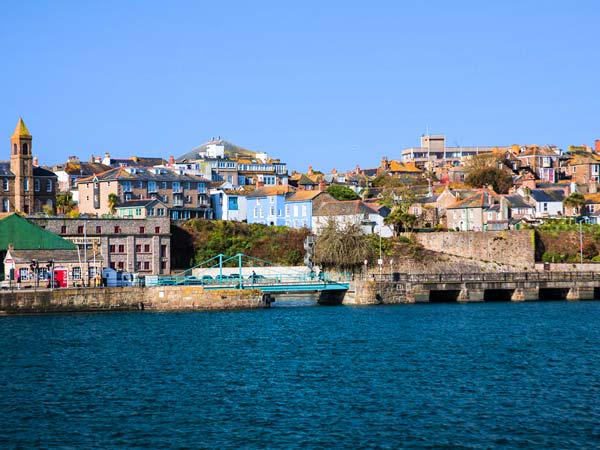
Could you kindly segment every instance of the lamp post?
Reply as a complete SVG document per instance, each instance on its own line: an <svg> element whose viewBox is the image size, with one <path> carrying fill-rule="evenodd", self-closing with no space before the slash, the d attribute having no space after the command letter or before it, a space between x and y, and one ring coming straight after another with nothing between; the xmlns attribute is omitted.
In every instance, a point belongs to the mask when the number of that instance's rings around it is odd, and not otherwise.
<svg viewBox="0 0 600 450"><path fill-rule="evenodd" d="M580 250L580 264L583 264L583 248L582 229L582 221L583 223L582 219L579 223L579 232Z"/></svg>
<svg viewBox="0 0 600 450"><path fill-rule="evenodd" d="M364 261L364 268L363 275L363 279L366 279L367 277L367 269L368 261L366 258Z"/></svg>

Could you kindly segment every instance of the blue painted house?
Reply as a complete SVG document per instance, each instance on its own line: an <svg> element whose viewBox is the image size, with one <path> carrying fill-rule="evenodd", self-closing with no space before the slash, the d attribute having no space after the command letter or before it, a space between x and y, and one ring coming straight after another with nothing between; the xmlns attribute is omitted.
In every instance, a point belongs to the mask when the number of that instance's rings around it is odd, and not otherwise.
<svg viewBox="0 0 600 450"><path fill-rule="evenodd" d="M298 190L286 196L285 203L285 225L292 228L312 228L312 222L313 210L315 210L324 202L336 201L331 195L323 191L315 190Z"/></svg>
<svg viewBox="0 0 600 450"><path fill-rule="evenodd" d="M274 226L282 226L286 225L285 220L285 201L287 196L293 192L293 188L287 185L272 186L260 187L247 195L247 223L259 223Z"/></svg>

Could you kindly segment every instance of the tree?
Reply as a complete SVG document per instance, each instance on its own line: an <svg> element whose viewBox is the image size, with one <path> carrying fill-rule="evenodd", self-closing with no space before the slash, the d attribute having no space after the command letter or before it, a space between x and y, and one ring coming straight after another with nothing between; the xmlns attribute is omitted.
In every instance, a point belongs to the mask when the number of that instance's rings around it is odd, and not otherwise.
<svg viewBox="0 0 600 450"><path fill-rule="evenodd" d="M500 154L492 152L489 153L483 153L472 157L466 161L465 165L469 172L489 168L500 168L503 164L503 160Z"/></svg>
<svg viewBox="0 0 600 450"><path fill-rule="evenodd" d="M71 191L65 193L61 193L57 195L56 200L56 206L58 211L63 214L67 214L72 211L76 204L73 200Z"/></svg>
<svg viewBox="0 0 600 450"><path fill-rule="evenodd" d="M108 204L109 210L111 214L115 214L115 210L118 200L118 198L116 194L114 193L110 193L108 196Z"/></svg>
<svg viewBox="0 0 600 450"><path fill-rule="evenodd" d="M476 188L486 187L491 185L496 193L502 194L506 194L513 185L512 177L502 169L490 167L484 167L471 170L465 179L466 184Z"/></svg>
<svg viewBox="0 0 600 450"><path fill-rule="evenodd" d="M358 224L353 224L339 225L335 220L330 219L317 238L315 245L314 258L315 263L321 266L323 270L334 269L342 271L348 270L354 272L361 268L365 259L371 259L373 255L368 237L363 231Z"/></svg>
<svg viewBox="0 0 600 450"><path fill-rule="evenodd" d="M357 200L361 198L351 189L345 186L337 185L330 185L326 190L327 194L328 193L337 200Z"/></svg>
<svg viewBox="0 0 600 450"><path fill-rule="evenodd" d="M413 230L417 220L415 215L410 213L410 207L416 202L416 195L411 185L404 184L397 187L388 189L383 192L379 202L390 210L390 214L383 220L385 224L393 227L395 236L401 231Z"/></svg>
<svg viewBox="0 0 600 450"><path fill-rule="evenodd" d="M577 192L572 192L568 197L563 200L563 205L568 207L572 207L574 211L574 214L580 214L581 208L585 203L585 199L583 195Z"/></svg>

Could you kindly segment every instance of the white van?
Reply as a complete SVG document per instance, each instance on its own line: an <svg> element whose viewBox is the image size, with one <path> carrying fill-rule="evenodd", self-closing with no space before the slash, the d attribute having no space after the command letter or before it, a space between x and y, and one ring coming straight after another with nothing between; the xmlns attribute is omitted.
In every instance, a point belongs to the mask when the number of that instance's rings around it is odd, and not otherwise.
<svg viewBox="0 0 600 450"><path fill-rule="evenodd" d="M131 286L135 284L134 281L137 277L136 278L136 274L119 271L111 268L102 268L102 286L109 287L118 287Z"/></svg>

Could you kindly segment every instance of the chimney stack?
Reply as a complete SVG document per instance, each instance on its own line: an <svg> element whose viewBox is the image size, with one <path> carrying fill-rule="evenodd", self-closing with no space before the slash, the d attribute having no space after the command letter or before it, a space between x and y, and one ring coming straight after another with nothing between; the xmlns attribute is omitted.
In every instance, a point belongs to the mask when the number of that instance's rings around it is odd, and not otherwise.
<svg viewBox="0 0 600 450"><path fill-rule="evenodd" d="M312 165L310 166L309 166L307 174L310 176L312 176L314 174Z"/></svg>
<svg viewBox="0 0 600 450"><path fill-rule="evenodd" d="M598 140L595 140L595 151L596 153L600 153L600 139L596 139Z"/></svg>
<svg viewBox="0 0 600 450"><path fill-rule="evenodd" d="M168 161L169 166L173 166L175 162L174 157L172 154L169 158L169 163Z"/></svg>
<svg viewBox="0 0 600 450"><path fill-rule="evenodd" d="M39 167L39 162L37 154L35 157L34 155L33 162L33 166L38 167Z"/></svg>
<svg viewBox="0 0 600 450"><path fill-rule="evenodd" d="M325 183L324 179L321 179L319 182L319 183L318 187L319 191L325 191Z"/></svg>

